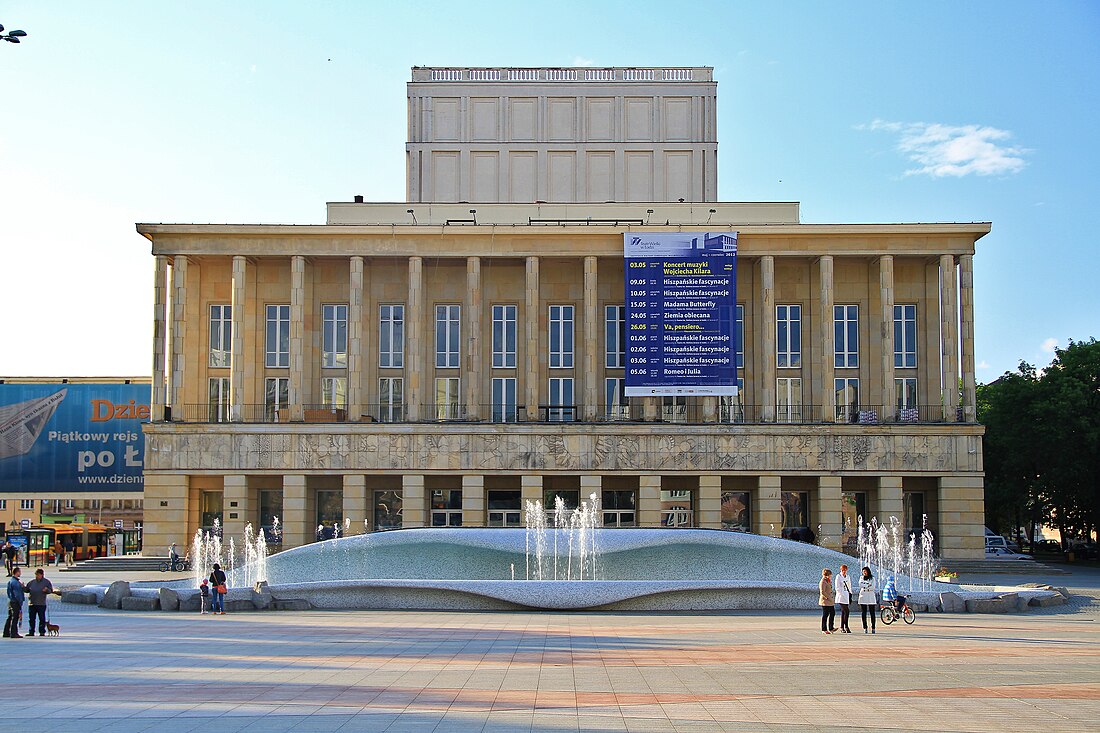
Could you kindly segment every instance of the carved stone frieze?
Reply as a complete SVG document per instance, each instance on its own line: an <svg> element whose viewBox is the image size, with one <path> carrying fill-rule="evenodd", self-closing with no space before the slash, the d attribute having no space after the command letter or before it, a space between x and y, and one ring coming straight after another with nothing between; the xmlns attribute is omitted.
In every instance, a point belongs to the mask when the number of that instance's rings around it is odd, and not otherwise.
<svg viewBox="0 0 1100 733"><path fill-rule="evenodd" d="M386 429L379 425L300 426L157 424L146 425L146 471L232 472L237 471L310 472L374 471L421 472L686 472L907 472L951 473L981 471L980 426L853 429L848 426L738 426L632 425L628 426L404 425Z"/></svg>

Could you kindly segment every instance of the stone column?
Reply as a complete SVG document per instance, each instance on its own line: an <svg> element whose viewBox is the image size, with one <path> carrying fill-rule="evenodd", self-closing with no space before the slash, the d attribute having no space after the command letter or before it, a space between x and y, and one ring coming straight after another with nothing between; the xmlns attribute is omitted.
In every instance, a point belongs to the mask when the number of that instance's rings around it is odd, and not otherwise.
<svg viewBox="0 0 1100 733"><path fill-rule="evenodd" d="M349 421L357 422L365 412L363 382L363 355L365 350L363 320L364 314L364 303L363 296L365 275L364 270L364 258L360 256L351 256L349 266L348 348L347 366L348 372L347 402Z"/></svg>
<svg viewBox="0 0 1100 733"><path fill-rule="evenodd" d="M584 318L583 397L582 419L587 422L595 422L599 401L597 380L598 328L597 305L597 258L593 256L584 257L584 294L583 298Z"/></svg>
<svg viewBox="0 0 1100 733"><path fill-rule="evenodd" d="M243 256L234 256L232 262L231 305L232 332L231 337L230 372L230 421L239 423L242 418L242 406L245 400L245 379L248 363L245 353L245 315L247 308L247 258Z"/></svg>
<svg viewBox="0 0 1100 733"><path fill-rule="evenodd" d="M426 387L425 383L423 349L422 339L424 314L423 281L423 265L421 256L409 257L408 290L408 301L406 319L407 352L405 356L407 381L407 414L410 421L415 422L421 419L423 401Z"/></svg>
<svg viewBox="0 0 1100 733"><path fill-rule="evenodd" d="M819 475L818 480L817 501L816 511L818 528L817 533L817 544L839 551L841 546L843 524L842 515L842 477L835 475Z"/></svg>
<svg viewBox="0 0 1100 733"><path fill-rule="evenodd" d="M482 361L481 338L482 293L481 276L481 263L479 257L467 257L467 264L466 331L467 335L465 392L466 412L468 419L479 420L481 412Z"/></svg>
<svg viewBox="0 0 1100 733"><path fill-rule="evenodd" d="M424 527L426 523L427 501L425 486L425 475L405 474L402 478L402 527Z"/></svg>
<svg viewBox="0 0 1100 733"><path fill-rule="evenodd" d="M780 537L783 523L781 498L782 478L777 475L763 475L758 477L758 487L754 498L755 508L755 525L757 534L775 537Z"/></svg>
<svg viewBox="0 0 1100 733"><path fill-rule="evenodd" d="M462 484L463 526L485 526L487 522L486 513L486 497L484 485L484 475L462 475Z"/></svg>
<svg viewBox="0 0 1100 733"><path fill-rule="evenodd" d="M521 507L523 511L523 515L526 522L526 502L543 501L543 477L540 475L521 475Z"/></svg>
<svg viewBox="0 0 1100 733"><path fill-rule="evenodd" d="M961 255L959 259L960 279L959 297L961 316L960 328L962 385L963 391L962 395L963 415L965 421L971 423L976 422L976 382L975 359L974 308L973 255Z"/></svg>
<svg viewBox="0 0 1100 733"><path fill-rule="evenodd" d="M189 546L191 539L188 523L189 509L189 476L182 474L168 474L147 470L144 477L144 507L143 552L148 556L166 557L170 543L177 543L181 557Z"/></svg>
<svg viewBox="0 0 1100 733"><path fill-rule="evenodd" d="M643 420L647 422L652 422L657 421L660 414L660 402L661 398L657 397L643 397Z"/></svg>
<svg viewBox="0 0 1100 733"><path fill-rule="evenodd" d="M985 543L984 536L984 482L982 476L944 476L939 479L936 550L945 559L983 559Z"/></svg>
<svg viewBox="0 0 1100 733"><path fill-rule="evenodd" d="M289 361L289 388L290 420L294 422L302 422L304 418L303 392L305 323L305 257L296 255L291 258L291 293L290 316Z"/></svg>
<svg viewBox="0 0 1100 733"><path fill-rule="evenodd" d="M832 256L824 255L818 259L820 307L818 330L820 334L819 346L820 352L816 367L819 373L819 402L823 420L827 422L834 422L836 417L834 389L835 359L834 308L834 265Z"/></svg>
<svg viewBox="0 0 1100 733"><path fill-rule="evenodd" d="M169 405L173 408L173 419L178 420L186 418L184 407L184 379L187 355L185 338L186 332L186 316L187 298L186 287L188 260L186 256L176 255L172 261L172 296L171 311L172 323L171 346L172 355Z"/></svg>
<svg viewBox="0 0 1100 733"><path fill-rule="evenodd" d="M302 474L288 474L283 476L283 515L280 519L282 523L283 548L287 549L303 545L310 541L314 536L314 526L311 520L307 515L307 497L306 476Z"/></svg>
<svg viewBox="0 0 1100 733"><path fill-rule="evenodd" d="M897 517L899 521L904 522L903 487L903 480L901 476L879 476L878 481L878 494L877 509L875 514L880 524L890 525L890 517Z"/></svg>
<svg viewBox="0 0 1100 733"><path fill-rule="evenodd" d="M223 531L224 541L227 545L230 537L238 538L242 537L245 524L251 521L249 496L247 476L243 474L224 474L223 479Z"/></svg>
<svg viewBox="0 0 1100 733"><path fill-rule="evenodd" d="M347 534L362 534L366 528L364 521L368 516L367 511L368 507L366 483L366 476L361 474L344 474L342 482L342 506L344 518L350 522L350 529Z"/></svg>
<svg viewBox="0 0 1100 733"><path fill-rule="evenodd" d="M153 357L151 391L151 421L159 422L164 420L164 408L167 403L166 380L167 306L167 295L168 257L159 254L155 259L154 290L153 347Z"/></svg>
<svg viewBox="0 0 1100 733"><path fill-rule="evenodd" d="M525 347L525 357L527 365L525 380L525 397L527 420L533 422L538 421L541 388L540 371L539 326L541 308L539 282L539 257L526 257Z"/></svg>
<svg viewBox="0 0 1100 733"><path fill-rule="evenodd" d="M698 526L704 528L721 529L721 497L722 479L721 475L708 474L699 476L698 503L697 512Z"/></svg>
<svg viewBox="0 0 1100 733"><path fill-rule="evenodd" d="M758 361L760 368L759 386L756 392L760 397L760 415L765 422L773 422L776 417L776 317L774 294L774 257L770 255L760 257L758 264L758 284L757 308L759 328L757 341L760 345L760 357Z"/></svg>
<svg viewBox="0 0 1100 733"><path fill-rule="evenodd" d="M603 477L599 475L582 474L579 478L579 498L580 502L587 502L593 493L596 497L596 501L597 505L602 507L602 485Z"/></svg>
<svg viewBox="0 0 1100 733"><path fill-rule="evenodd" d="M882 407L881 421L893 420L897 402L894 381L894 270L893 255L883 255L879 260L880 298L881 307L880 322L880 344L882 391L881 399Z"/></svg>
<svg viewBox="0 0 1100 733"><path fill-rule="evenodd" d="M637 513L638 526L645 527L659 527L661 519L661 495L662 477L658 475L640 475L639 480L639 487Z"/></svg>
<svg viewBox="0 0 1100 733"><path fill-rule="evenodd" d="M941 383L943 391L943 405L944 419L948 422L956 422L956 411L959 404L958 345L958 312L957 303L958 281L953 255L941 255L940 260L940 286L941 306L940 310L941 356Z"/></svg>

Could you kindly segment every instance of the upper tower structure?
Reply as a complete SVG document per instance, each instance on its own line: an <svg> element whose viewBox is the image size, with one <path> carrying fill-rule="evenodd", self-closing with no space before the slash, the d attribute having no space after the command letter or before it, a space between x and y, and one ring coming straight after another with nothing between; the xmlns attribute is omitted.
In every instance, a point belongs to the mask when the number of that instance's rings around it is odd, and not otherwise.
<svg viewBox="0 0 1100 733"><path fill-rule="evenodd" d="M716 84L711 67L518 68L414 67L408 91L407 196L409 202L529 203L682 202L712 202L717 200Z"/></svg>

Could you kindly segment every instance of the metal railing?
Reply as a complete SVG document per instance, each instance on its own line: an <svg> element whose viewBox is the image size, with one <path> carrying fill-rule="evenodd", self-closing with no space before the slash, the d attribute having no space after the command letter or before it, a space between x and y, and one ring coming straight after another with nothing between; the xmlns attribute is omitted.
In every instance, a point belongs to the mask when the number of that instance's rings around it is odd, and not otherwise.
<svg viewBox="0 0 1100 733"><path fill-rule="evenodd" d="M446 422L511 423L657 423L695 425L733 424L756 425L764 424L793 425L824 424L851 425L952 424L965 422L962 407L948 415L940 404L901 408L891 405L805 406L706 403L700 398L673 405L659 404L648 413L644 401L639 399L627 404L598 404L594 406L574 404L541 404L529 411L525 405L446 403L426 403L415 413L406 404L368 403L356 415L346 408L330 405L306 404L301 406L300 415L288 405L246 404L236 408L223 404L184 404L168 410L166 418L174 422L211 423L425 423Z"/></svg>

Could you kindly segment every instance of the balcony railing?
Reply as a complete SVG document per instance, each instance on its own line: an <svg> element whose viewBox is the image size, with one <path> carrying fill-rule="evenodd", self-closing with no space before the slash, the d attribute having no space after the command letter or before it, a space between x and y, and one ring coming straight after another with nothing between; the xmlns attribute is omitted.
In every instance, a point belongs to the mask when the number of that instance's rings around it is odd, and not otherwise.
<svg viewBox="0 0 1100 733"><path fill-rule="evenodd" d="M241 405L236 410L225 404L184 404L168 411L172 422L209 423L433 423L444 422L467 423L666 423L692 425L737 424L797 424L885 425L961 423L965 421L961 409L948 416L941 405L923 405L900 409L893 405L858 405L834 407L780 405L776 406L729 404L706 405L700 400L674 405L658 404L650 420L646 420L646 409L642 399L626 404L599 404L592 407L574 404L541 404L529 411L525 405L446 403L423 404L416 419L407 405L396 403L367 403L357 415L342 406L302 404L299 418L289 405Z"/></svg>

